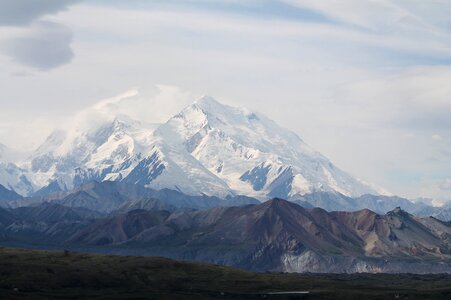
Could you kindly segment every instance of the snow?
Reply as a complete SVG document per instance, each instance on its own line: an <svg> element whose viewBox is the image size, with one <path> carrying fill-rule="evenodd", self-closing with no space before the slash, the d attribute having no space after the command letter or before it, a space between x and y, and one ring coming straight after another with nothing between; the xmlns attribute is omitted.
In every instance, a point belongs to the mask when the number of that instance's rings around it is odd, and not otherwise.
<svg viewBox="0 0 451 300"><path fill-rule="evenodd" d="M35 187L30 181L25 174L25 170L21 169L16 165L12 163L4 163L0 162L0 184L7 188L7 189L12 190L21 195L26 195L33 191Z"/></svg>
<svg viewBox="0 0 451 300"><path fill-rule="evenodd" d="M20 184L18 174L26 174L32 183L32 189L37 189L56 181L67 188L81 182L92 180L128 180L142 183L155 189L168 188L177 189L188 194L202 194L222 196L241 194L265 199L270 196L287 197L317 191L337 191L346 195L354 196L378 192L369 185L354 178L336 167L326 158L303 142L295 133L281 127L265 116L245 108L237 108L221 104L210 96L203 96L164 123L156 126L132 118L121 112L106 110L114 99L102 102L89 111L89 117L97 120L87 127L85 122L73 120L73 127L61 130L55 130L43 144L25 161L11 174L5 174L4 169L0 169L0 183L6 182L17 190ZM122 102L138 93L133 90L118 97ZM31 193L24 188L22 182L21 192Z"/></svg>

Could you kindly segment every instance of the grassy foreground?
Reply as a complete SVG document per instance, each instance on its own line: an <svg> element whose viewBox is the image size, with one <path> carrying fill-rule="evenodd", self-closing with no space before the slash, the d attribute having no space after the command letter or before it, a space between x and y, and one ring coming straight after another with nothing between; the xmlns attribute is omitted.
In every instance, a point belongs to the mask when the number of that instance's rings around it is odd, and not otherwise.
<svg viewBox="0 0 451 300"><path fill-rule="evenodd" d="M86 254L0 248L0 299L220 299L356 299L360 297L364 299L451 299L451 275L417 275L405 274L401 275L375 274L333 275L252 273L221 266L173 260L155 257L138 257ZM275 295L266 293L285 291L310 291L305 295Z"/></svg>

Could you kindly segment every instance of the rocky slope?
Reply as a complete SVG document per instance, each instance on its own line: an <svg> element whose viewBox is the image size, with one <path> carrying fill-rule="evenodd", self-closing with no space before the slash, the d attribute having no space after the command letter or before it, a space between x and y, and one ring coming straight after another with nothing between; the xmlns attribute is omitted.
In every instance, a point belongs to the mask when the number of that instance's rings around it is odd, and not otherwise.
<svg viewBox="0 0 451 300"><path fill-rule="evenodd" d="M315 272L398 272L431 273L451 272L451 228L449 223L442 222L434 218L417 218L398 208L382 216L366 209L354 212L328 212L319 208L307 209L286 200L274 199L261 204L238 207L218 207L205 210L178 210L173 212L141 209L118 213L96 221L88 218L76 222L48 220L35 227L22 218L11 223L11 214L6 214L1 235L5 241L12 239L25 243L29 242L29 236L38 237L42 241L60 246L126 254L159 255L176 258L204 261L234 266L246 269L260 271Z"/></svg>

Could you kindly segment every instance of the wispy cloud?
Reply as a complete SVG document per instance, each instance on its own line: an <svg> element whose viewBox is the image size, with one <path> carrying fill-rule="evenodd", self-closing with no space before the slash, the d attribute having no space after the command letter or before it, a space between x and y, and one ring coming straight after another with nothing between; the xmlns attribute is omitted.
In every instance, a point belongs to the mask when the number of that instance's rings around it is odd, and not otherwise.
<svg viewBox="0 0 451 300"><path fill-rule="evenodd" d="M141 89L139 87L130 89L120 94L100 101L88 107L77 112L64 126L68 128L74 128L84 130L88 130L93 127L95 128L100 124L111 121L115 118L123 116L146 124L156 124L166 122L168 117L177 114L180 108L191 103L196 96L175 86L161 85L156 85Z"/></svg>
<svg viewBox="0 0 451 300"><path fill-rule="evenodd" d="M327 22L320 19L266 19L258 18L251 14L198 10L162 9L143 10L125 9L120 10L106 6L91 7L87 6L80 6L73 18L78 14L82 14L86 16L85 22L81 23L74 19L65 19L72 22L72 26L91 29L99 34L114 34L115 38L128 40L139 38L147 40L151 37L150 33L164 30L170 35L181 34L208 34L228 36L233 34L237 39L250 35L256 38L275 39L295 39L299 42L305 42L307 47L315 43L325 43L335 47L339 51L349 51L354 47L366 47L366 51L379 53L383 50L390 51L385 55L392 55L397 52L420 56L428 55L430 60L445 59L451 59L451 47L450 35L446 32L435 31L433 27L428 30L421 24L403 25L403 15L390 5L391 10L386 8L388 12L396 16L394 21L388 21L384 11L373 11L365 5L357 5L368 10L362 17L362 25L372 26L375 30L363 30L356 27ZM333 10L327 5L304 5L310 9L316 9L325 14ZM339 20L348 16L358 16L363 13L358 10L352 9ZM103 22L98 22L95 16L102 14L110 16ZM381 17L373 22L364 17L368 14ZM336 12L344 12L347 8L340 7ZM313 45L318 49L323 50L317 45ZM400 29L393 30L394 25ZM142 28L135 31L131 28Z"/></svg>

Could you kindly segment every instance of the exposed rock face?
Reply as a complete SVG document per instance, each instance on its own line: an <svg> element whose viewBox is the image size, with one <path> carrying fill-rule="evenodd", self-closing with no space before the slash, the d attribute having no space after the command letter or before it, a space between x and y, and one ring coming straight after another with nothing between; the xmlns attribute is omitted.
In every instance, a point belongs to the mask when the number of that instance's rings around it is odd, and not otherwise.
<svg viewBox="0 0 451 300"><path fill-rule="evenodd" d="M35 206L22 207L12 210L12 214L18 219L29 221L53 223L62 222L83 221L81 220L98 218L102 215L100 213L84 208L79 207L73 208L61 205L62 204L45 202Z"/></svg>
<svg viewBox="0 0 451 300"><path fill-rule="evenodd" d="M94 223L73 236L65 242L87 246L107 245L111 247L120 246L124 249L179 258L200 260L230 265L258 271L273 270L295 272L393 272L401 269L423 272L436 272L451 271L451 257L450 244L451 228L447 224L432 218L422 219L414 217L398 208L384 215L379 215L369 210L354 212L335 212L329 213L320 208L306 209L285 200L275 199L262 204L239 207L225 207L199 211L182 211L171 213L165 212L153 213L142 210L136 210Z"/></svg>
<svg viewBox="0 0 451 300"><path fill-rule="evenodd" d="M451 264L442 262L433 261L409 260L403 260L394 258L380 259L356 257L330 256L320 256L313 252L308 251L300 255L282 255L282 265L279 271L290 272L334 273L414 273L418 274L441 273L447 273L451 272Z"/></svg>
<svg viewBox="0 0 451 300"><path fill-rule="evenodd" d="M164 211L154 212L143 210L135 210L128 213L118 215L112 218L97 222L77 233L69 239L69 243L76 243L80 241L87 244L97 245L114 244L119 244L127 241L137 236L147 229L154 227L162 223L169 215L169 213Z"/></svg>
<svg viewBox="0 0 451 300"><path fill-rule="evenodd" d="M181 210L165 211L153 200L138 202L133 205L147 205L150 210L140 209L116 213L109 217L93 220L89 211L66 207L56 204L43 204L34 208L20 208L10 211L0 211L0 234L4 240L12 239L25 244L31 240L42 245L52 245L128 254L159 255L177 258L204 261L234 266L255 271L313 272L401 272L430 273L451 272L451 229L450 224L431 218L417 218L398 208L384 215L379 215L367 209L355 212L328 212L319 208L307 209L282 199L274 199L261 204L238 207L217 207L205 210Z"/></svg>

